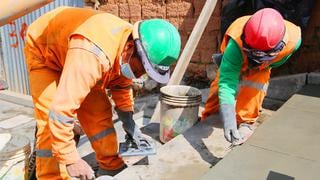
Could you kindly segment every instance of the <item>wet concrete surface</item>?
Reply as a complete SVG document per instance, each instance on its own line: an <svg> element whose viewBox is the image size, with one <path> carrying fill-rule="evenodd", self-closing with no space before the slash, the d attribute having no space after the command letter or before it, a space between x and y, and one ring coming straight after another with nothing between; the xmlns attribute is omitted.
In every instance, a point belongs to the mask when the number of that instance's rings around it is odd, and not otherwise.
<svg viewBox="0 0 320 180"><path fill-rule="evenodd" d="M198 179L207 180L217 179L226 180L300 180L314 180L319 179L319 173L320 165L318 162L298 157L293 156L279 152L274 151L270 150L266 150L262 148L258 148L253 146L244 146L239 149L235 149L231 152L219 163L209 171L205 175Z"/></svg>
<svg viewBox="0 0 320 180"><path fill-rule="evenodd" d="M144 163L129 167L116 176L114 177L117 179L133 179L131 180L140 179L195 179L205 173L210 167L215 165L227 152L226 150L230 144L224 140L220 123L217 121L217 117L213 117L204 122L200 122L183 134L176 137L160 147L155 156L149 156L143 159Z"/></svg>
<svg viewBox="0 0 320 180"><path fill-rule="evenodd" d="M230 144L225 140L221 123L218 115L213 115L203 122L199 122L191 128L181 135L178 136L161 146L158 150L156 156L149 156L142 159L143 163L139 163L124 170L115 177L117 179L145 180L154 179L169 179L167 180L180 179L189 180L197 179L203 175L212 168L226 155L231 151ZM259 121L254 125L257 127L264 121L270 117L271 112L265 110Z"/></svg>
<svg viewBox="0 0 320 180"><path fill-rule="evenodd" d="M320 175L320 140L320 97L319 99L320 86L308 85L299 92L288 100L278 111L274 113L272 117L260 127L256 131L246 144L237 148L229 154L205 175L201 179L237 179L241 180L260 179L267 179L271 177L279 179L319 179Z"/></svg>

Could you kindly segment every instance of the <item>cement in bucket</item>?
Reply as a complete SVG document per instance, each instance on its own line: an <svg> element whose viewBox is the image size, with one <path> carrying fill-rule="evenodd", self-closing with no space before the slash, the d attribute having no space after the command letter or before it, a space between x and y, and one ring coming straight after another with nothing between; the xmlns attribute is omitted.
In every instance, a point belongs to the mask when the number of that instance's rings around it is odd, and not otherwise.
<svg viewBox="0 0 320 180"><path fill-rule="evenodd" d="M27 172L26 174L28 167L28 158L30 154L31 150L29 139L23 136L15 134L3 133L1 134L0 135L0 179L3 180L16 180L27 179Z"/></svg>
<svg viewBox="0 0 320 180"><path fill-rule="evenodd" d="M161 94L160 97L160 139L163 143L167 142L176 136L182 133L194 125L198 119L199 105L201 101L201 91L196 88L188 86L178 85L172 85L166 86L160 89Z"/></svg>

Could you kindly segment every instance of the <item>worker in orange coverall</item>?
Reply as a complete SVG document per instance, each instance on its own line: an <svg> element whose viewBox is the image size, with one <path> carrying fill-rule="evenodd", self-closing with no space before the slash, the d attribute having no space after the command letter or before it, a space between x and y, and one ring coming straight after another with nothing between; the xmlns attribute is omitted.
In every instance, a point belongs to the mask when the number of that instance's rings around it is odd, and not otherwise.
<svg viewBox="0 0 320 180"><path fill-rule="evenodd" d="M115 108L126 132L137 144L142 138L140 130L132 119L133 111L132 80L146 73L159 83L167 83L169 79L169 65L176 61L180 52L181 43L179 34L175 27L167 21L159 19L151 19L137 22L133 25L115 16L104 12L87 9L67 7L60 7L43 15L29 26L26 37L25 53L31 88L31 92L34 104L35 119L37 123L36 146L36 175L39 180L66 179L73 177L84 179L93 179L94 175L91 168L78 154L74 139L74 122L79 121L95 152L99 166L98 175L114 175L125 167L123 160L118 154L118 143L112 120L112 106L105 89L108 89L115 104Z"/></svg>
<svg viewBox="0 0 320 180"><path fill-rule="evenodd" d="M294 51L298 49L301 43L301 31L299 27L285 20L278 11L270 8L266 8L258 11L251 16L246 16L238 18L230 25L225 34L221 46L222 55L213 57L219 66L219 70L215 79L211 84L209 96L205 105L205 109L202 114L202 120L204 120L210 115L220 110L220 116L223 123L224 133L226 140L236 145L242 144L252 135L253 131L252 125L258 118L267 89L270 76L271 69L280 66L288 60Z"/></svg>

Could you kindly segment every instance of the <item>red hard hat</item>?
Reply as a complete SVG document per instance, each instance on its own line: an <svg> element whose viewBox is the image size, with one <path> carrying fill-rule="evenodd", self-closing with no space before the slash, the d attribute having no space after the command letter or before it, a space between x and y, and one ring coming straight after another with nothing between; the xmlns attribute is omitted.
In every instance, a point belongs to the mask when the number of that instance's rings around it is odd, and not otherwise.
<svg viewBox="0 0 320 180"><path fill-rule="evenodd" d="M250 17L250 18L246 24L244 30L245 43L252 48L257 50L266 51L274 48L282 39L284 35L285 31L285 27L283 18L279 12L271 8L265 8L258 11Z"/></svg>

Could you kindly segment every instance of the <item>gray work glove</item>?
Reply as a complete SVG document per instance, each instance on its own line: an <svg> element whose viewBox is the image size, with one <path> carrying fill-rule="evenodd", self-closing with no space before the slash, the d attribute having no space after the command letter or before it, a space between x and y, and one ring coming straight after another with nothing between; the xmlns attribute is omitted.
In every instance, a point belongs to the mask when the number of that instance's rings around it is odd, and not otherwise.
<svg viewBox="0 0 320 180"><path fill-rule="evenodd" d="M237 123L236 119L235 106L231 104L223 104L221 105L220 106L220 117L223 123L224 133L226 140L232 143L237 143L241 138L239 132L237 128Z"/></svg>
<svg viewBox="0 0 320 180"><path fill-rule="evenodd" d="M118 115L120 120L122 121L123 127L129 138L133 139L134 141L137 145L138 146L140 145L140 141L143 139L142 134L139 127L138 126L133 119L133 112L129 111L123 111L119 109L115 108L117 109L115 109Z"/></svg>

